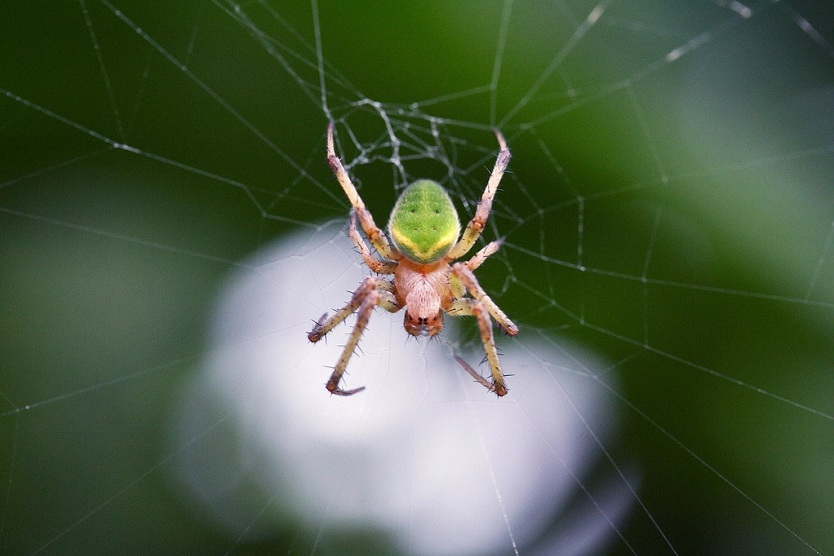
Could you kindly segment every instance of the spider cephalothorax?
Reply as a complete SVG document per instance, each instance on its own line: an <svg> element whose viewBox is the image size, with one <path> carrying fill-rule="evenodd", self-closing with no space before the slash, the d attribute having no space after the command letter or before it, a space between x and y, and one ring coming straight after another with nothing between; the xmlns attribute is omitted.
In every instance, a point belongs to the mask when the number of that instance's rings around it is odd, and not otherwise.
<svg viewBox="0 0 834 556"><path fill-rule="evenodd" d="M376 224L335 153L332 122L327 132L327 160L352 205L349 234L367 266L379 275L393 275L393 279L371 276L363 281L348 304L329 318L326 313L316 323L307 338L315 343L356 310L359 317L327 384L327 389L334 394L351 395L363 389L342 390L339 384L342 375L374 308L378 305L393 313L405 307L404 326L408 334L433 336L443 328L443 312L456 316L475 316L493 378L490 384L459 358L458 362L481 383L499 396L506 395L507 391L492 332L492 319L509 335L517 335L518 328L489 297L479 285L473 271L500 247L501 241L492 241L466 262L452 262L468 253L481 233L491 210L492 200L511 156L502 135L495 131L501 149L475 214L460 238L460 221L449 195L442 186L432 180L417 180L403 191L392 211L388 226L390 241ZM383 259L375 258L357 230L357 219L371 244Z"/></svg>

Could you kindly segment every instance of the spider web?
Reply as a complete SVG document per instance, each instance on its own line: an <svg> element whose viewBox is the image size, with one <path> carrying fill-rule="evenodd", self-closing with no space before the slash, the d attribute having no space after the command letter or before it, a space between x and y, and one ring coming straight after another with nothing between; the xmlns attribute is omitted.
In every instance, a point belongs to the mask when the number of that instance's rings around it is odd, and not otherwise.
<svg viewBox="0 0 834 556"><path fill-rule="evenodd" d="M2 326L0 545L3 553L125 552L247 553L285 551L319 553L826 553L834 550L830 528L832 496L834 205L830 180L834 163L834 13L820 3L793 1L561 1L539 6L511 1L377 6L347 3L181 2L163 7L119 1L83 0L43 4L12 2L0 24L0 127L4 148L0 158L0 322ZM376 311L348 370L346 387L368 387L352 399L330 398L322 387L353 321L313 347L304 339L313 319L344 304L368 271L344 235L348 203L323 160L326 121L336 121L337 150L379 225L385 222L398 193L415 178L430 177L447 187L464 219L472 216L498 149L491 129L500 128L514 154L480 244L501 237L503 248L476 272L481 285L521 328L518 338L497 338L511 393L498 401L459 369L455 354L486 374L474 321L450 318L439 341L406 341L400 316Z"/></svg>

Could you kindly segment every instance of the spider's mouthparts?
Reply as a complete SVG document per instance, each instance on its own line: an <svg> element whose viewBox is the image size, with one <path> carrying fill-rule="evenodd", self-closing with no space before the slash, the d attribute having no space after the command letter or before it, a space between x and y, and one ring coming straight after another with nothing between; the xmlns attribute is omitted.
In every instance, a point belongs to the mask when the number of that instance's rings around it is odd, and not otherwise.
<svg viewBox="0 0 834 556"><path fill-rule="evenodd" d="M415 316L407 311L404 320L404 329L411 335L417 337L431 337L437 334L442 328L442 316L439 312L434 316Z"/></svg>
<svg viewBox="0 0 834 556"><path fill-rule="evenodd" d="M419 338L428 337L432 335L430 329L425 325L411 325L405 327L407 333L415 337Z"/></svg>

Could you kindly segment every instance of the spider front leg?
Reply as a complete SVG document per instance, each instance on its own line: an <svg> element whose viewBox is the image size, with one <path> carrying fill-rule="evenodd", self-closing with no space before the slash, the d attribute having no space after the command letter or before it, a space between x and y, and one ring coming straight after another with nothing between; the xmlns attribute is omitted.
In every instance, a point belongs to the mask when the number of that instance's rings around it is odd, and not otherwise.
<svg viewBox="0 0 834 556"><path fill-rule="evenodd" d="M327 390L334 394L346 396L354 394L364 389L364 387L348 390L343 390L338 386L342 376L363 332L367 325L373 310L378 304L390 312L395 312L400 309L392 292L393 287L389 281L368 276L354 293L349 303L330 318L325 314L315 325L313 329L308 335L308 339L312 342L317 342L338 324L358 309L357 320L332 373L326 385Z"/></svg>
<svg viewBox="0 0 834 556"><path fill-rule="evenodd" d="M460 240L447 254L447 259L451 260L460 258L470 250L482 233L491 210L492 202L498 187L510 160L511 154L501 133L495 129L495 134L501 149L497 157L496 162L474 216L467 226Z"/></svg>
<svg viewBox="0 0 834 556"><path fill-rule="evenodd" d="M358 217L360 224L371 243L384 259L395 260L400 258L395 250L391 247L385 234L376 224L372 215L365 205L349 176L335 152L334 141L334 124L331 120L328 126L327 133L327 160L330 167L345 193Z"/></svg>

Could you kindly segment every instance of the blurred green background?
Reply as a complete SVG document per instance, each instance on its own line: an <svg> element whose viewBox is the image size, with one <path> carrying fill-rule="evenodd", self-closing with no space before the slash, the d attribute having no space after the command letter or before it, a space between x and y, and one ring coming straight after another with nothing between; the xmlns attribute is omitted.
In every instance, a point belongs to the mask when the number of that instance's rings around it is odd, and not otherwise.
<svg viewBox="0 0 834 556"><path fill-rule="evenodd" d="M834 497L834 226L834 15L830 6L811 2L613 1L390 3L376 2L260 3L186 2L5 2L0 35L0 553L251 553L309 549L307 532L290 520L275 525L273 536L254 542L230 537L174 488L167 468L182 446L172 445L167 428L175 395L200 358L214 299L229 272L260 246L291 231L346 216L348 206L324 162L325 105L339 121L340 150L381 224L408 177L431 176L448 186L460 211L470 214L495 151L490 129L499 123L513 150L512 170L497 200L490 235L507 237L500 261L478 271L482 283L529 334L563 337L591 346L617 365L591 373L621 377L622 435L606 448L614 459L641 469L640 498L651 515L637 509L618 529L629 543L613 543L611 553L671 553L663 537L680 553L814 554L834 552L831 501ZM426 148L403 152L405 176L392 167L384 114L398 137ZM359 551L377 540L352 536ZM333 542L317 550L339 553ZM323 58L316 57L317 26Z"/></svg>

